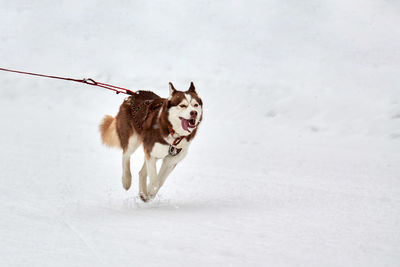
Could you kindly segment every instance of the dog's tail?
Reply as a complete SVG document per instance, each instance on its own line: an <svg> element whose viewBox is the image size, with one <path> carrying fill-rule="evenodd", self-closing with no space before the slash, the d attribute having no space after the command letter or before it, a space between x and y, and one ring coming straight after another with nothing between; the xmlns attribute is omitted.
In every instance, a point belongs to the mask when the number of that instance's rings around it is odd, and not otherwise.
<svg viewBox="0 0 400 267"><path fill-rule="evenodd" d="M109 147L114 147L121 148L121 145L119 137L117 131L116 123L116 119L110 115L106 115L103 119L99 127L100 133L101 131L101 136L103 144Z"/></svg>

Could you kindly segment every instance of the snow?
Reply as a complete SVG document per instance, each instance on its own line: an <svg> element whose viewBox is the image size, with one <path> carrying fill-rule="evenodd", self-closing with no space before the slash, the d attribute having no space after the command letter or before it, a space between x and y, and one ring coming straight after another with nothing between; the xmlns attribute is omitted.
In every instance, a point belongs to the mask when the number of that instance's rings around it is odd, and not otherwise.
<svg viewBox="0 0 400 267"><path fill-rule="evenodd" d="M0 141L0 266L400 266L400 27L400 4L395 1L234 1L73 1L56 2L52 1L2 1L0 12L0 67L80 78L86 77L130 88L152 90L165 97L168 93L168 82L173 81L176 88L186 89L193 80L204 103L204 121L187 157L170 176L156 199L150 203L142 203L137 197L138 173L143 159L143 152L135 154L132 160L133 185L130 191L123 190L121 183L121 152L101 146L98 125L105 113L115 115L124 96L80 84L1 72L0 103L1 136Z"/></svg>

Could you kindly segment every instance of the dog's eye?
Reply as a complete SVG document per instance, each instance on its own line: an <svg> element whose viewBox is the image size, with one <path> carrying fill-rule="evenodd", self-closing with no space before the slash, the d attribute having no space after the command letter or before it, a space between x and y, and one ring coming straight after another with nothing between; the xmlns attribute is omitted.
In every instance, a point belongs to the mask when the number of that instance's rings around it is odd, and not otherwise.
<svg viewBox="0 0 400 267"><path fill-rule="evenodd" d="M186 108L187 106L183 104L181 104L180 107L182 108Z"/></svg>
<svg viewBox="0 0 400 267"><path fill-rule="evenodd" d="M196 104L195 103L194 107L198 107L200 105Z"/></svg>

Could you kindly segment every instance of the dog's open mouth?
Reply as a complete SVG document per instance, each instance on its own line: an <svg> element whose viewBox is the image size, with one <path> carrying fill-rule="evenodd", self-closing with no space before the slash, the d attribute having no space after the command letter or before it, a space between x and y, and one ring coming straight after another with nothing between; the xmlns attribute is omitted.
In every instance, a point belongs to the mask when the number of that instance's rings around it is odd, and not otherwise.
<svg viewBox="0 0 400 267"><path fill-rule="evenodd" d="M185 119L181 117L180 116L182 127L182 128L190 133L191 133L191 130L188 128L195 128L196 126L196 119L194 118L189 119Z"/></svg>

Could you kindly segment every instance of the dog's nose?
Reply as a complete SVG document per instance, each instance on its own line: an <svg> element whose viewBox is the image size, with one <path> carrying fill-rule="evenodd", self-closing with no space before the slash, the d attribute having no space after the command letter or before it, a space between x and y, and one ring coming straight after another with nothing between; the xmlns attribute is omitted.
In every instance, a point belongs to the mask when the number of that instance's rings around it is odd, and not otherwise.
<svg viewBox="0 0 400 267"><path fill-rule="evenodd" d="M197 115L197 111L193 110L190 112L190 116L192 117L196 117Z"/></svg>

